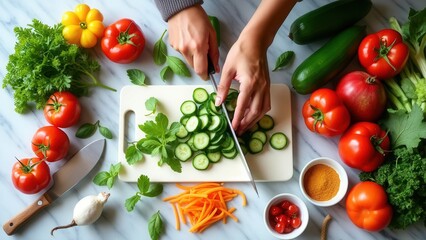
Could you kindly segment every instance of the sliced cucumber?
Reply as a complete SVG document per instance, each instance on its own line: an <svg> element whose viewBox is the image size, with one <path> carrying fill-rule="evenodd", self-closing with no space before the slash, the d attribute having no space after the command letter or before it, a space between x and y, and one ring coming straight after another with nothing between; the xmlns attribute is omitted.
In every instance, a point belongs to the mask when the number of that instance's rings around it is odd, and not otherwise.
<svg viewBox="0 0 426 240"><path fill-rule="evenodd" d="M196 103L200 104L204 103L209 99L209 95L206 89L202 88L195 88L193 92L193 99Z"/></svg>
<svg viewBox="0 0 426 240"><path fill-rule="evenodd" d="M185 138L187 137L189 133L185 127L185 126L181 124L177 133L176 134L177 137L181 139Z"/></svg>
<svg viewBox="0 0 426 240"><path fill-rule="evenodd" d="M221 152L224 157L228 159L234 159L238 154L238 152L236 148L234 148L233 151L227 152L223 152L223 149Z"/></svg>
<svg viewBox="0 0 426 240"><path fill-rule="evenodd" d="M280 132L275 132L277 133L272 134L269 141L272 148L276 149L277 150L281 150L285 148L288 144L288 139L286 135L284 133Z"/></svg>
<svg viewBox="0 0 426 240"><path fill-rule="evenodd" d="M194 132L200 129L201 125L201 122L199 118L195 115L192 115L188 120L185 126L186 130L189 132Z"/></svg>
<svg viewBox="0 0 426 240"><path fill-rule="evenodd" d="M208 134L204 132L201 132L194 134L194 147L200 150L202 150L209 146L210 140L210 138Z"/></svg>
<svg viewBox="0 0 426 240"><path fill-rule="evenodd" d="M252 138L256 138L262 141L262 142L264 145L267 141L267 136L265 132L259 130L254 132L253 132L251 136Z"/></svg>
<svg viewBox="0 0 426 240"><path fill-rule="evenodd" d="M185 100L181 105L180 110L184 115L189 116L196 114L197 108L197 106L195 102L190 100Z"/></svg>
<svg viewBox="0 0 426 240"><path fill-rule="evenodd" d="M177 145L174 151L175 157L181 161L184 162L191 158L192 156L192 150L188 144L186 143L181 143Z"/></svg>
<svg viewBox="0 0 426 240"><path fill-rule="evenodd" d="M251 138L248 144L248 149L250 153L255 154L259 153L263 151L264 145L261 140L260 140L256 138Z"/></svg>
<svg viewBox="0 0 426 240"><path fill-rule="evenodd" d="M210 161L206 154L202 153L200 153L193 158L192 163L193 167L198 170L206 170L208 167L210 163Z"/></svg>
<svg viewBox="0 0 426 240"><path fill-rule="evenodd" d="M258 123L260 128L266 131L273 129L275 124L273 118L269 115L266 114L260 119Z"/></svg>
<svg viewBox="0 0 426 240"><path fill-rule="evenodd" d="M216 152L211 152L207 153L207 156L210 161L211 162L216 163L218 162L222 159L222 155L220 151Z"/></svg>
<svg viewBox="0 0 426 240"><path fill-rule="evenodd" d="M218 131L221 127L222 123L222 119L217 115L212 115L211 118L211 122L209 127L208 128L209 131L213 131L214 132Z"/></svg>
<svg viewBox="0 0 426 240"><path fill-rule="evenodd" d="M210 116L206 114L202 115L199 115L199 118L201 122L201 128L199 129L203 130L207 128L210 124L211 120Z"/></svg>

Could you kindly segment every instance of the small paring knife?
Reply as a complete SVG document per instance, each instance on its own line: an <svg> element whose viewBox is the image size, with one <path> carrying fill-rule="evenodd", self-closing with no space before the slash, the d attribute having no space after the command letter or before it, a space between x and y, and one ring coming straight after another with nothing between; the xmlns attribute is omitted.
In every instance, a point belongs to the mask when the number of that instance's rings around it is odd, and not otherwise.
<svg viewBox="0 0 426 240"><path fill-rule="evenodd" d="M52 187L48 190L33 203L30 205L20 213L8 221L2 226L7 235L11 235L31 217L42 209L46 207L66 192L71 189L83 179L93 168L102 156L105 144L105 139L99 139L87 145L80 150L69 159L67 161L52 177L53 183Z"/></svg>
<svg viewBox="0 0 426 240"><path fill-rule="evenodd" d="M234 129L232 127L232 123L224 103L221 104L222 111L226 119L233 138L239 154L241 156L246 172L247 173L252 186L258 197L259 195L258 190L255 182L251 172L244 154L239 143L238 138L236 134ZM208 57L208 73L214 90L217 94L217 84L215 80L214 75L215 71L214 66L209 56Z"/></svg>

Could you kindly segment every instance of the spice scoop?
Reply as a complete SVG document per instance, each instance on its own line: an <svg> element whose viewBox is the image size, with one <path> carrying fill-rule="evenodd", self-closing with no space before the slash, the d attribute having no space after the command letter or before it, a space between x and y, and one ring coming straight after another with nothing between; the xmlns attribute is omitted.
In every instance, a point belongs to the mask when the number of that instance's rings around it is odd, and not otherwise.
<svg viewBox="0 0 426 240"><path fill-rule="evenodd" d="M348 179L347 174L343 167L335 160L327 157L320 157L312 160L305 165L301 172L299 180L299 185L302 193L306 199L316 206L326 207L334 205L343 199L348 189Z"/></svg>

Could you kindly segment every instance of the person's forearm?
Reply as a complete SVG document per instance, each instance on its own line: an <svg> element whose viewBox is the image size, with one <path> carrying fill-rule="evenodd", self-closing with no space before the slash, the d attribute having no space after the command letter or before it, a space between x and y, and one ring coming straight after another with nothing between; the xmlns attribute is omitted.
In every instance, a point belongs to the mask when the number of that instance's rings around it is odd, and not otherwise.
<svg viewBox="0 0 426 240"><path fill-rule="evenodd" d="M263 47L267 48L272 42L278 30L298 0L262 0L260 4L250 20L240 35L244 37L246 35L257 40L264 44Z"/></svg>

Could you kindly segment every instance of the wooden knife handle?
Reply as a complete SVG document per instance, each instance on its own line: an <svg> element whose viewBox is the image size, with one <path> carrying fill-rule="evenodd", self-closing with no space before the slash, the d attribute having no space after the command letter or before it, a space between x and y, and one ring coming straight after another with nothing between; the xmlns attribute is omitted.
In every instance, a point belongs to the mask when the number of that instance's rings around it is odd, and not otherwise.
<svg viewBox="0 0 426 240"><path fill-rule="evenodd" d="M15 232L15 230L25 223L29 218L51 203L52 199L46 194L45 194L35 201L35 202L30 205L20 213L8 221L3 225L3 228L6 233L6 234L11 235Z"/></svg>

